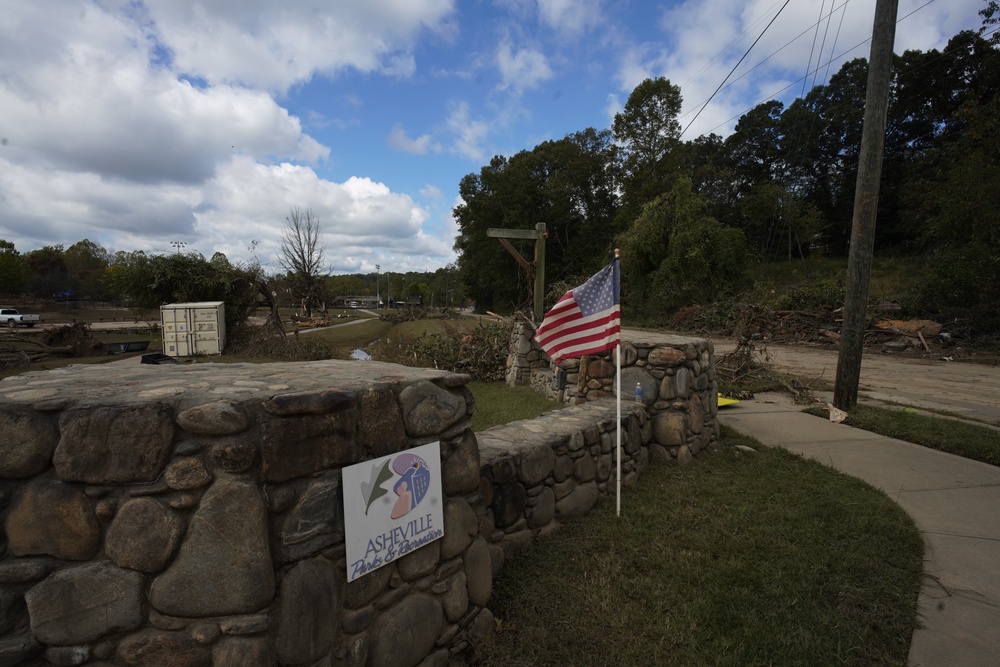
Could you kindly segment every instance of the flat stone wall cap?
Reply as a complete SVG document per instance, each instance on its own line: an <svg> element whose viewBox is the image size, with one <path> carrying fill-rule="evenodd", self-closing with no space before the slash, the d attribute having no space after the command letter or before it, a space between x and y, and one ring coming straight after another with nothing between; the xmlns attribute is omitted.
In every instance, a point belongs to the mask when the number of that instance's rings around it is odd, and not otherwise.
<svg viewBox="0 0 1000 667"><path fill-rule="evenodd" d="M424 380L440 381L450 375L455 376L445 382L459 382L461 375L435 369L412 368L388 363L339 360L320 360L308 362L278 362L265 364L200 362L172 365L77 365L45 371L33 371L0 380L0 408L16 405L52 411L84 404L91 406L120 406L155 401L167 403L178 411L221 400L232 400L247 409L250 402L255 410L271 396L329 390L339 390L355 393L368 387L374 381L398 386Z"/></svg>
<svg viewBox="0 0 1000 667"><path fill-rule="evenodd" d="M443 387L454 388L464 386L472 381L472 376L468 374L454 373L449 373L441 378L439 382Z"/></svg>
<svg viewBox="0 0 1000 667"><path fill-rule="evenodd" d="M647 347L653 347L664 344L674 347L681 347L688 344L699 345L705 344L708 340L704 338L664 333L629 331L630 337L629 341L638 346Z"/></svg>

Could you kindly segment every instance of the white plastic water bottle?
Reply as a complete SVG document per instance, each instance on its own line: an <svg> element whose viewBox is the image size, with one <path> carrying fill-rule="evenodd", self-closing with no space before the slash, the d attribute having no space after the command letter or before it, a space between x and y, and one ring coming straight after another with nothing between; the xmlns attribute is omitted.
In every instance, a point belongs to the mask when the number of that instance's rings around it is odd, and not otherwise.
<svg viewBox="0 0 1000 667"><path fill-rule="evenodd" d="M638 404L643 402L643 393L641 383L637 383L635 390L635 400Z"/></svg>

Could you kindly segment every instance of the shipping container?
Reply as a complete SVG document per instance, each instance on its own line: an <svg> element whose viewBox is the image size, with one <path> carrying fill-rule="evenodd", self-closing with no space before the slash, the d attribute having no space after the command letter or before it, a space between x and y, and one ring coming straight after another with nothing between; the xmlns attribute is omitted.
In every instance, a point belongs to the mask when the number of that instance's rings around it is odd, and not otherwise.
<svg viewBox="0 0 1000 667"><path fill-rule="evenodd" d="M175 357L221 354L225 344L225 323L224 302L175 303L161 306L163 353Z"/></svg>

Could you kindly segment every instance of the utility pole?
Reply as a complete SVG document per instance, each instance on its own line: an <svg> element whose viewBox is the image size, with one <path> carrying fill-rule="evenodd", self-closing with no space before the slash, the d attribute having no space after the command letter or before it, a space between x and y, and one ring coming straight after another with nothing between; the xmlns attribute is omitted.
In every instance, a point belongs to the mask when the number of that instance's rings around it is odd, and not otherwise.
<svg viewBox="0 0 1000 667"><path fill-rule="evenodd" d="M877 0L876 2L865 106L846 283L846 292L833 403L836 408L847 411L856 406L863 350L867 302L869 291L881 171L884 147L898 0Z"/></svg>
<svg viewBox="0 0 1000 667"><path fill-rule="evenodd" d="M381 305L379 289L379 277L380 265L376 264L376 309L380 309Z"/></svg>

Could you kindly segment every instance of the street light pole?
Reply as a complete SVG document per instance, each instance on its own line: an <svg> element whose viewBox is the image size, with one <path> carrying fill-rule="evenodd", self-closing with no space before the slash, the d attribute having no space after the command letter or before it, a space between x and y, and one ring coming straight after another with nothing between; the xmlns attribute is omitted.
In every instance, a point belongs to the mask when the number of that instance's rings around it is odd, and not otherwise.
<svg viewBox="0 0 1000 667"><path fill-rule="evenodd" d="M379 290L379 277L380 265L376 264L376 307L377 309L381 307L380 295Z"/></svg>
<svg viewBox="0 0 1000 667"><path fill-rule="evenodd" d="M169 243L176 249L176 254L180 254L181 248L187 245L187 243L183 241L173 241Z"/></svg>

